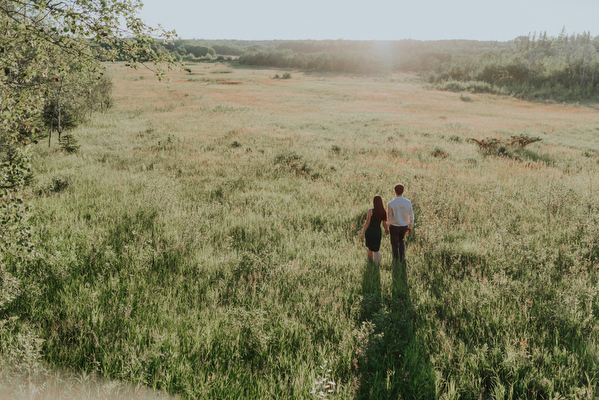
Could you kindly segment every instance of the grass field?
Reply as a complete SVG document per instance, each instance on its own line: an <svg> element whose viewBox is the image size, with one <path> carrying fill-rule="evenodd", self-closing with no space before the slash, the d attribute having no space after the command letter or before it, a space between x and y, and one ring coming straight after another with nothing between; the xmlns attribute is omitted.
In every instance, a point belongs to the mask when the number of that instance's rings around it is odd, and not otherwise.
<svg viewBox="0 0 599 400"><path fill-rule="evenodd" d="M46 362L164 390L186 399L309 399L323 370L335 384L331 399L362 399L590 399L599 397L599 196L599 116L596 109L572 105L529 103L508 98L427 90L410 76L360 76L291 72L291 79L271 79L287 71L229 67L223 64L192 64L190 73L172 72L170 87L155 81L149 71L132 71L119 64L108 67L115 84L115 107L73 132L82 148L74 155L41 142L35 150L36 181L31 188L35 214L32 221L43 260L21 272L28 292L12 305L43 342L40 350ZM416 226L407 241L407 265L392 265L389 241L383 240L381 267L368 264L360 233L374 194L389 202L396 182L403 182L415 209ZM469 140L523 135L543 139L524 148L506 146L489 155Z"/></svg>

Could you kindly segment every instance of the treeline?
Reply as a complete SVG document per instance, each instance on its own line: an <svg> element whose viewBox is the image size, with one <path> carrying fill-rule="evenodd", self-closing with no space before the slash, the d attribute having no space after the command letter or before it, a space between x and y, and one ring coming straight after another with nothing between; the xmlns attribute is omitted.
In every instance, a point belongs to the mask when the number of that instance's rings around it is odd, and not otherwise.
<svg viewBox="0 0 599 400"><path fill-rule="evenodd" d="M433 87L447 90L498 93L531 99L553 99L559 101L568 101L596 98L599 94L598 88L599 74L599 36L593 38L590 33L568 35L565 30L557 37L548 37L546 32L519 37L509 42L458 40L430 41L405 40L393 41L305 40L301 41L238 41L177 40L166 48L179 55L183 60L237 58L240 64L281 68L290 68L315 71L353 73L390 73L395 72L416 73Z"/></svg>
<svg viewBox="0 0 599 400"><path fill-rule="evenodd" d="M509 49L488 51L468 56L454 56L449 60L421 73L427 78L428 82L438 88L459 91L502 93L528 99L551 99L559 101L574 101L584 99L597 99L599 92L599 36L593 38L589 33L567 35L563 30L559 37L548 37L546 33L521 36L509 42Z"/></svg>
<svg viewBox="0 0 599 400"><path fill-rule="evenodd" d="M321 71L357 73L383 73L395 71L417 72L434 68L440 64L451 60L452 55L470 55L492 50L506 48L508 44L497 42L484 42L464 40L457 40L426 42L413 40L385 41L312 40L296 41L277 40L265 41L219 40L214 41L194 39L190 40L176 40L164 47L184 58L190 54L192 49L199 47L207 49L201 54L192 54L196 57L212 58L226 56L238 58L239 64Z"/></svg>
<svg viewBox="0 0 599 400"><path fill-rule="evenodd" d="M265 47L264 42L229 40L208 41L193 39L179 39L160 45L166 50L170 51L178 59L184 61L199 61L222 60L231 60L240 56L247 50L251 48Z"/></svg>
<svg viewBox="0 0 599 400"><path fill-rule="evenodd" d="M467 56L473 53L500 48L505 45L497 42L483 42L459 40L426 42L412 40L390 41L362 41L326 40L324 41L283 41L275 44L272 48L260 49L250 49L241 55L239 62L243 64L286 68L349 73L386 73L399 71L406 72L418 72L435 68L451 59L455 55Z"/></svg>
<svg viewBox="0 0 599 400"><path fill-rule="evenodd" d="M294 41L273 40L265 41L219 40L180 39L161 46L185 61L202 61L229 57L238 59L241 64L285 68L293 68L306 70L365 73L384 73L394 70L419 71L425 68L431 68L450 59L452 53L467 55L504 46L506 45L498 42L484 42L460 40L429 42L423 42L412 40L392 41L378 41L316 40Z"/></svg>

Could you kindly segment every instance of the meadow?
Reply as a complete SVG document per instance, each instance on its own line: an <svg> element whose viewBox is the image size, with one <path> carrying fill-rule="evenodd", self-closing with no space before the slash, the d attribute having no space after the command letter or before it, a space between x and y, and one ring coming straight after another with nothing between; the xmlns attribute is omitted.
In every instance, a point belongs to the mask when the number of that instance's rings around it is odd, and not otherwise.
<svg viewBox="0 0 599 400"><path fill-rule="evenodd" d="M34 150L35 182L31 185L32 225L43 260L22 271L25 294L11 305L39 339L42 358L49 364L163 390L185 399L310 399L318 396L316 381L326 373L335 399L590 399L599 397L599 198L599 120L596 108L569 104L533 103L494 95L456 93L425 89L417 78L406 75L369 76L236 67L222 63L190 64L191 72L172 72L170 86L156 81L149 70L129 70L119 64L107 66L114 83L114 107L72 132L81 147L77 153L66 153L56 144L39 143ZM393 265L388 240L384 238L380 268L368 263L360 234L374 194L391 201L394 183L403 182L415 212L415 230L407 237L407 264ZM485 153L470 139L507 138L524 135L543 139L523 148L506 144Z"/></svg>

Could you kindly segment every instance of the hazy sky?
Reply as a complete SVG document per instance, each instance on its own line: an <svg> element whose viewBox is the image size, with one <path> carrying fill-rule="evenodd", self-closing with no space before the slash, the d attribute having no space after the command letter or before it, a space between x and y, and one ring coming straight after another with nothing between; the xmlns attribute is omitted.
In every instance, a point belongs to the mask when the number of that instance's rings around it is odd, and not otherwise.
<svg viewBox="0 0 599 400"><path fill-rule="evenodd" d="M164 28L175 29L181 38L262 40L269 39L312 39L385 40L415 39L420 40L457 39L491 40L506 41L536 31L547 31L548 36L557 36L564 26L569 34L590 31L593 37L599 34L599 0L358 0L142 0L144 8L140 15L143 20L151 25L161 24Z"/></svg>

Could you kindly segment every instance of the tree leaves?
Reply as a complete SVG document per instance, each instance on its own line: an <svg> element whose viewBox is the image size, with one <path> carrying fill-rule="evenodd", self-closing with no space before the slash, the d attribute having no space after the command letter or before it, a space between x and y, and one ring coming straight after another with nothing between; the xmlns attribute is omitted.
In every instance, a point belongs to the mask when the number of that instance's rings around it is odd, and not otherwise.
<svg viewBox="0 0 599 400"><path fill-rule="evenodd" d="M0 47L4 56L0 59L0 114L3 120L0 126L0 143L16 143L34 139L34 133L39 129L41 121L39 117L44 103L43 94L56 76L65 76L76 72L97 74L101 69L100 60L128 59L134 63L152 62L151 68L159 79L163 78L165 68L171 68L175 62L166 52L160 52L153 45L157 38L168 39L174 37L174 33L150 27L143 23L135 14L141 6L140 2L125 0L45 0L3 0L0 4Z"/></svg>

